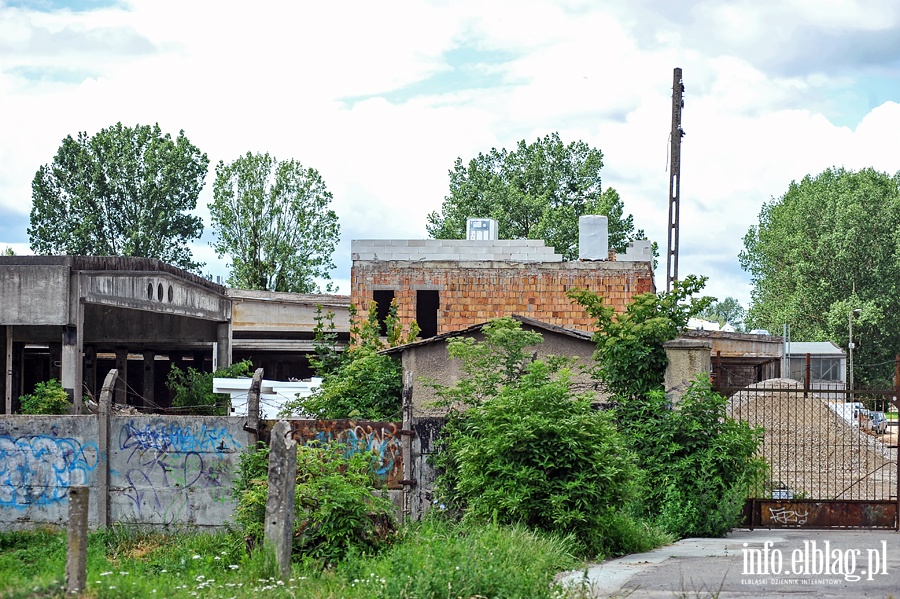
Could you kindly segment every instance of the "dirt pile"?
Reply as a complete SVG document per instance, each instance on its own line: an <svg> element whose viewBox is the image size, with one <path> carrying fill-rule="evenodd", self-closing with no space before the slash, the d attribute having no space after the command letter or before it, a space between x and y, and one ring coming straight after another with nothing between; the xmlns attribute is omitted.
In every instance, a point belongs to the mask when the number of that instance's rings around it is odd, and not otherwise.
<svg viewBox="0 0 900 599"><path fill-rule="evenodd" d="M829 407L828 402L840 400L833 394L811 391L805 398L801 384L791 379L771 379L748 387L729 398L728 413L732 417L766 429L761 453L771 467L772 497L780 498L837 499L889 499L897 490L896 450L888 449L884 443L854 425Z"/></svg>

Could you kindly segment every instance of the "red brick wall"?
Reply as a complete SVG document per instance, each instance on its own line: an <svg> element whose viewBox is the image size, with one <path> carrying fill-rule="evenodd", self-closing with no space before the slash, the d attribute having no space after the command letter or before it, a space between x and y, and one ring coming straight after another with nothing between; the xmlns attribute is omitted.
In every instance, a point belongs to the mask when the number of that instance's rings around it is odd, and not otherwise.
<svg viewBox="0 0 900 599"><path fill-rule="evenodd" d="M651 268L648 262L553 262L535 263L431 261L422 263L402 261L354 261L351 274L351 302L362 312L367 309L375 289L393 289L399 305L398 313L405 326L416 317L416 290L421 289L435 289L439 290L438 333L455 331L499 316L519 314L559 326L589 331L593 330L593 322L581 307L566 297L566 290L573 288L585 288L600 294L621 312L634 295L655 290Z"/></svg>

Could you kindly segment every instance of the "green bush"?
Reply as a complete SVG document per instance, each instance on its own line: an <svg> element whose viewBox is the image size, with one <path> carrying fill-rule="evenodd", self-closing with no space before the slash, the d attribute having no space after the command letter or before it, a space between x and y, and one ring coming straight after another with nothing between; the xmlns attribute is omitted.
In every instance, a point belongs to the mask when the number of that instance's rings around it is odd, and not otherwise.
<svg viewBox="0 0 900 599"><path fill-rule="evenodd" d="M596 319L597 365L593 373L613 394L617 426L636 455L646 481L642 496L644 517L678 537L725 534L738 523L740 510L749 487L758 483L765 465L755 457L762 432L727 418L724 398L712 391L708 378L695 380L674 410L664 394L663 383L667 361L663 343L676 337L691 317L707 308L714 298L693 296L703 288L706 278L689 275L682 281L675 281L671 292L639 294L623 313L618 313L600 297L588 291L572 290L568 295L578 302Z"/></svg>
<svg viewBox="0 0 900 599"><path fill-rule="evenodd" d="M751 428L747 423L730 419L726 414L726 399L711 389L708 377L702 376L691 384L673 410L662 391L651 392L644 400L625 400L618 409L619 426L639 458L639 463L650 484L645 487L644 502L649 516L665 529L679 537L724 535L739 523L740 513L749 488L760 483L765 471L765 462L755 456L762 438L762 429Z"/></svg>
<svg viewBox="0 0 900 599"><path fill-rule="evenodd" d="M214 373L202 372L190 367L185 371L173 366L168 374L167 387L175 393L171 403L173 407L182 408L193 414L204 415L227 415L230 399L227 394L219 394L213 393L213 378L234 378L247 377L252 375L253 366L251 361L245 360L227 367L221 368Z"/></svg>
<svg viewBox="0 0 900 599"><path fill-rule="evenodd" d="M323 379L321 386L309 396L286 403L281 413L282 417L297 413L320 419L356 418L379 421L393 421L401 418L402 368L400 362L369 347L362 346L349 351L350 357L338 369L336 373Z"/></svg>
<svg viewBox="0 0 900 599"><path fill-rule="evenodd" d="M337 352L335 328L331 311L322 316L321 308L317 309L316 324L315 354L309 360L322 380L322 384L312 395L287 401L279 413L282 418L298 414L320 419L356 418L379 421L393 421L401 418L402 367L399 361L379 353L381 350L414 340L419 331L418 325L413 321L407 334L403 334L402 324L397 316L397 303L394 299L384 324L387 334L385 343L380 336L381 327L377 315L377 307L374 303L370 305L366 318L359 321L355 318L356 313L351 305L351 338L354 345L342 354Z"/></svg>
<svg viewBox="0 0 900 599"><path fill-rule="evenodd" d="M573 397L565 373L551 381L551 371L545 363L538 361L530 365L517 384L503 387L497 396L469 409L450 431L445 449L456 466L453 506L461 508L468 519L505 524L521 523L533 529L573 535L588 554L624 552L628 550L617 526L635 494L640 475L632 455L607 414L593 409L589 398Z"/></svg>
<svg viewBox="0 0 900 599"><path fill-rule="evenodd" d="M33 393L19 397L22 414L45 415L61 415L68 414L72 406L67 392L55 378L48 381L38 383Z"/></svg>
<svg viewBox="0 0 900 599"><path fill-rule="evenodd" d="M457 340L450 344L450 355L460 359L465 376L452 388L437 387L439 396L455 405L468 399L469 407L464 413L451 410L434 463L439 470L437 494L451 513L459 513L467 520L505 524L521 523L535 530L571 535L579 543L579 551L589 555L621 553L645 548L648 536L664 543L666 539L633 521L629 512L632 499L636 499L641 477L633 456L608 414L591 408L591 396L575 396L570 388L569 373L561 360L532 361L525 348L542 340L539 334L521 330L520 324L510 318L496 319L483 329L485 341Z"/></svg>
<svg viewBox="0 0 900 599"><path fill-rule="evenodd" d="M332 564L342 559L351 551L361 553L376 552L382 548L394 530L394 506L389 500L379 496L378 482L373 472L374 455L360 452L346 456L343 446L298 446L293 553L297 558L309 558ZM257 543L263 540L267 491L268 447L261 443L254 453L242 455L233 494L238 501L235 518L247 536Z"/></svg>

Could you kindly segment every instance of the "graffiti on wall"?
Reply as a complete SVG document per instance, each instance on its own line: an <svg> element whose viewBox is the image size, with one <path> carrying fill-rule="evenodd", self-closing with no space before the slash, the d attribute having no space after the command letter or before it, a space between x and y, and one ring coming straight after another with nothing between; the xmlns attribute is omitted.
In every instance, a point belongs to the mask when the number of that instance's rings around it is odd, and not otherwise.
<svg viewBox="0 0 900 599"><path fill-rule="evenodd" d="M46 435L25 435L18 437L0 436L0 507L24 509L30 506L44 506L65 500L69 486L89 484L90 473L96 469L99 461L99 448L95 442L83 442L73 438L63 438Z"/></svg>
<svg viewBox="0 0 900 599"><path fill-rule="evenodd" d="M291 420L292 436L301 444L319 443L323 445L335 442L344 445L347 456L359 452L374 453L377 458L376 474L386 481L389 488L398 488L403 473L402 458L401 423L345 420Z"/></svg>
<svg viewBox="0 0 900 599"><path fill-rule="evenodd" d="M192 490L202 489L216 501L225 501L230 495L231 454L238 452L242 446L224 426L210 426L199 421L183 420L176 423L166 418L147 421L128 421L119 430L117 448L123 452L124 469L116 473L124 479L125 494L133 503L138 516L148 509L165 522L183 521L191 511L190 495Z"/></svg>

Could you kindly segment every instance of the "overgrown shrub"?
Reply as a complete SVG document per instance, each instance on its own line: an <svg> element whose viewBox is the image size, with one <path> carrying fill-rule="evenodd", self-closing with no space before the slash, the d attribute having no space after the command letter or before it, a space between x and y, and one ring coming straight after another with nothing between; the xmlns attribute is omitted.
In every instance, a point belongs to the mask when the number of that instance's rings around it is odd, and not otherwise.
<svg viewBox="0 0 900 599"><path fill-rule="evenodd" d="M574 289L569 295L578 302L596 319L597 365L593 373L613 394L617 426L638 458L638 463L646 478L642 501L645 517L677 536L723 535L738 523L740 509L750 485L757 483L765 464L755 457L762 433L727 417L724 398L711 389L708 378L701 378L693 383L674 408L666 397L662 386L667 362L663 343L676 337L685 327L689 318L707 307L714 298L693 296L703 288L706 278L690 275L683 280L674 282L672 291L640 294L620 315L598 295Z"/></svg>
<svg viewBox="0 0 900 599"><path fill-rule="evenodd" d="M597 364L593 374L617 399L631 397L638 398L646 396L650 392L662 388L668 361L663 344L673 339L687 326L688 320L708 307L716 299L711 297L691 297L703 288L707 278L689 275L682 281L674 281L672 290L668 292L638 294L626 307L624 313L617 313L612 305L604 303L603 298L592 292L578 289L570 290L567 295L582 306L595 320L596 331L594 337L598 349L595 355Z"/></svg>
<svg viewBox="0 0 900 599"><path fill-rule="evenodd" d="M68 414L72 405L66 391L56 379L50 379L49 381L37 383L34 393L20 397L20 410L22 414L45 415L61 415Z"/></svg>
<svg viewBox="0 0 900 599"><path fill-rule="evenodd" d="M247 377L252 375L253 366L251 361L246 360L221 368L213 373L203 372L190 367L185 371L173 366L169 373L167 380L167 387L175 393L171 403L173 407L182 408L193 414L204 415L227 415L230 399L228 394L219 394L213 393L213 378L234 378Z"/></svg>
<svg viewBox="0 0 900 599"><path fill-rule="evenodd" d="M293 553L298 558L305 557L332 564L344 558L349 551L364 553L377 552L388 540L394 528L394 506L389 500L379 496L379 482L373 473L375 454L358 452L347 456L343 446L298 446ZM261 443L254 453L242 455L233 494L239 502L234 517L247 536L257 543L263 539L267 493L268 447Z"/></svg>
<svg viewBox="0 0 900 599"><path fill-rule="evenodd" d="M631 533L640 528L630 517L629 506L636 493L641 476L634 458L608 414L592 409L590 396L575 396L570 389L568 370L559 362L530 361L523 342L541 341L538 334L521 331L519 322L506 318L493 321L483 329L485 342L459 341L451 345L451 355L461 357L467 376L451 389L438 389L441 396L457 403L467 392L473 400L465 413L451 412L434 465L441 469L437 488L442 501L469 520L507 524L520 523L537 530L572 535L587 555L629 552L640 540Z"/></svg>
<svg viewBox="0 0 900 599"><path fill-rule="evenodd" d="M650 484L645 487L644 505L648 508L647 515L668 531L680 537L724 535L739 523L741 509L750 487L760 482L765 472L765 462L755 456L762 438L762 429L751 428L747 423L730 419L726 414L726 399L711 389L708 377L702 376L692 383L673 409L662 391L654 391L642 400L627 400L618 407L619 426L635 451Z"/></svg>
<svg viewBox="0 0 900 599"><path fill-rule="evenodd" d="M378 320L376 305L372 303L365 319L361 321L355 320L355 311L351 308L351 338L354 344L342 354L337 352L332 313L317 312L315 355L309 359L318 375L322 377L322 385L309 396L297 398L286 402L279 414L283 417L299 414L321 419L356 418L380 421L398 420L401 416L402 368L399 361L379 353L383 349L412 341L420 330L414 322L405 336L397 312L397 302L393 301L385 321L386 341L382 341L380 334L381 325Z"/></svg>

